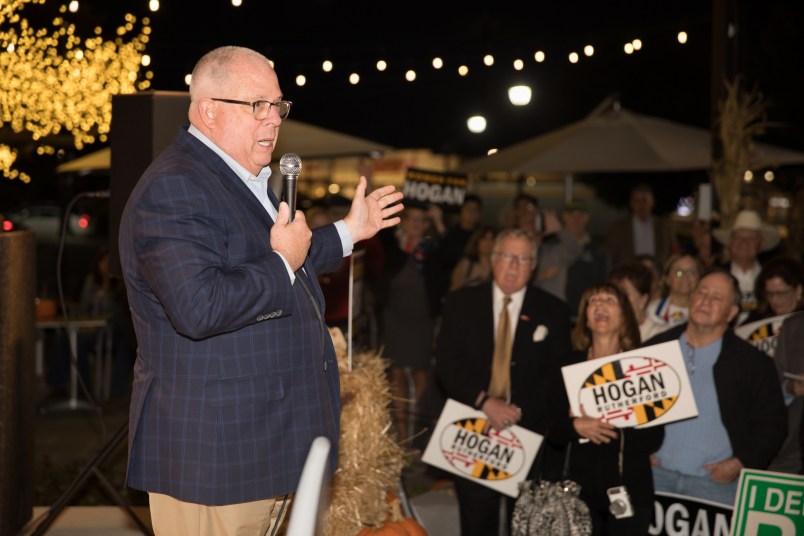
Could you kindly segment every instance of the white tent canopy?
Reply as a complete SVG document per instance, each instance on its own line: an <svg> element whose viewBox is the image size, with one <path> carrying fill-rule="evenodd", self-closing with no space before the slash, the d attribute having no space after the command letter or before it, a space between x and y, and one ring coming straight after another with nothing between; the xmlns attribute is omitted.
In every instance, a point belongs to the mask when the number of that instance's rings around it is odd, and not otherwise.
<svg viewBox="0 0 804 536"><path fill-rule="evenodd" d="M278 162L278 157L286 152L293 152L304 158L330 158L348 156L375 155L390 151L391 147L365 139L353 136L294 120L287 119L282 122L277 146L274 151L274 159ZM111 148L104 148L60 165L56 169L57 173L87 173L95 171L111 170Z"/></svg>
<svg viewBox="0 0 804 536"><path fill-rule="evenodd" d="M612 107L604 102L588 117L537 137L515 144L496 153L464 164L460 170L471 173L505 172L518 173L647 172L703 170L711 166L711 135L708 130L674 122L661 118L638 114L622 108L615 102ZM787 164L804 164L804 153L756 142L751 159L751 167L774 167Z"/></svg>

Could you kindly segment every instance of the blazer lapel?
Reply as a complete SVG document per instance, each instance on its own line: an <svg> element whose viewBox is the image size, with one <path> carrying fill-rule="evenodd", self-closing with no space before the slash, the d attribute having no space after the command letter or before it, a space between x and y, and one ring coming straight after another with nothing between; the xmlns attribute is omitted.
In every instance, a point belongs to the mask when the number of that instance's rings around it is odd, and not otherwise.
<svg viewBox="0 0 804 536"><path fill-rule="evenodd" d="M482 354L488 356L490 365L494 350L495 332L495 325L492 283L486 283L477 289L481 294L481 298L478 302L479 307L478 311L479 341L483 350ZM467 315L472 313L466 310Z"/></svg>
<svg viewBox="0 0 804 536"><path fill-rule="evenodd" d="M518 319L514 342L514 346L519 356L527 356L529 347L533 344L533 335L534 331L539 324L539 314L538 309L534 294L531 290L531 286L528 286L523 302Z"/></svg>
<svg viewBox="0 0 804 536"><path fill-rule="evenodd" d="M214 172L214 176L224 188L231 192L233 196L239 199L243 207L262 220L269 228L273 225L273 221L259 201L251 191L236 174L219 156L191 134L184 131L188 149L196 154L196 158L205 160ZM276 197L270 192L269 196L273 201ZM266 183L266 189L271 189Z"/></svg>

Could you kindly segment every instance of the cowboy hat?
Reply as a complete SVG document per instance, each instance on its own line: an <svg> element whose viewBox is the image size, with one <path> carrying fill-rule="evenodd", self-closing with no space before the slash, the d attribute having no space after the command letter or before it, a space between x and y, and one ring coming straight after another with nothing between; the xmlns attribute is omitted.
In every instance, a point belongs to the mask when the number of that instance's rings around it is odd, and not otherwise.
<svg viewBox="0 0 804 536"><path fill-rule="evenodd" d="M717 241L724 245L728 244L732 231L744 229L751 230L759 232L762 238L761 251L767 251L772 249L777 246L780 240L780 236L775 227L763 223L758 213L751 210L743 210L738 213L731 228L721 228L713 230L713 235Z"/></svg>

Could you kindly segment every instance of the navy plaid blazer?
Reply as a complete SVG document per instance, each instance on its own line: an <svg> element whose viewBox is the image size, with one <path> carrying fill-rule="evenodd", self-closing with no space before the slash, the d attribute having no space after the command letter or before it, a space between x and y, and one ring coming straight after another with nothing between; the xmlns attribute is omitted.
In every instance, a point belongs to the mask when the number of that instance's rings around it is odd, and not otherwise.
<svg viewBox="0 0 804 536"><path fill-rule="evenodd" d="M337 269L343 257L342 243L333 224L314 230L308 258L293 285L282 260L270 247L271 219L257 199L225 162L184 128L173 143L148 167L130 195L120 225L119 251L138 344L130 412L128 486L206 505L236 504L295 492L312 439L325 435L332 443L328 471L334 472L338 449L340 400L338 368L332 342L323 320L324 302L316 275Z"/></svg>

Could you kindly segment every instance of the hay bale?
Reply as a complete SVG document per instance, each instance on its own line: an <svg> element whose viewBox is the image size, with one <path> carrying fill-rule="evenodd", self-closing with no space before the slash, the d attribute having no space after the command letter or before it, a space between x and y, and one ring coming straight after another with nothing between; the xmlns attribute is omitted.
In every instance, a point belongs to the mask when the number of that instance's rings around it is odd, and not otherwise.
<svg viewBox="0 0 804 536"><path fill-rule="evenodd" d="M380 527L387 518L389 510L387 499L388 493L396 490L404 464L404 451L398 444L391 428L391 418L389 409L391 397L386 371L388 364L378 353L364 352L354 356L352 370L348 372L345 356L338 350L341 379L341 426L339 456L337 467L329 488L329 505L324 518L325 533L329 535L345 536L354 535L367 526Z"/></svg>

